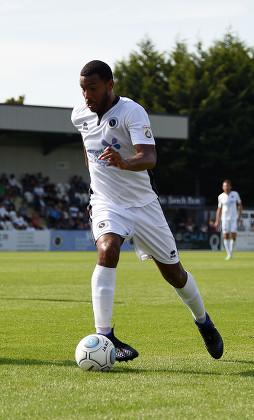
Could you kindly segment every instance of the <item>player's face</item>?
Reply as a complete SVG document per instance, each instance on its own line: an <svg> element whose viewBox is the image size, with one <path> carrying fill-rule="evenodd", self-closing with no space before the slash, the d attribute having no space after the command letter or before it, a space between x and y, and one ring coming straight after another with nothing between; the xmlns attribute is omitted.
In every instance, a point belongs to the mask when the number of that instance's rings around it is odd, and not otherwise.
<svg viewBox="0 0 254 420"><path fill-rule="evenodd" d="M107 82L102 81L98 74L94 74L90 76L80 76L80 84L82 91L84 97L87 105L91 111L101 115L107 111L112 105L112 92L114 83L112 79Z"/></svg>
<svg viewBox="0 0 254 420"><path fill-rule="evenodd" d="M231 184L227 182L224 182L222 186L222 188L224 192L224 193L229 194L229 193L231 190Z"/></svg>

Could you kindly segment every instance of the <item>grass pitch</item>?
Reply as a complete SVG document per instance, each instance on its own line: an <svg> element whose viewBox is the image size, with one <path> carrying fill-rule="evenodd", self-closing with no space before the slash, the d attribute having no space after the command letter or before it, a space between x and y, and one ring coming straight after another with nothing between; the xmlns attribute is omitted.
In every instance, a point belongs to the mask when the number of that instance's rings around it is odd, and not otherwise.
<svg viewBox="0 0 254 420"><path fill-rule="evenodd" d="M128 363L116 363L109 373L83 372L75 363L74 355L76 346L80 339L94 331L90 291L90 278L96 262L96 253L39 253L0 253L1 313L1 373L0 382L1 392L0 419L64 419L136 419L252 419L254 411L253 401L254 343L253 307L254 289L254 260L252 252L235 252L233 261L225 262L223 252L181 252L180 256L184 267L194 275L208 312L224 339L225 353L221 360L214 360L208 354L190 313L171 287L161 277L154 263L150 261L140 263L133 252L122 252L118 269L113 321L116 336L134 346L141 353L138 358Z"/></svg>

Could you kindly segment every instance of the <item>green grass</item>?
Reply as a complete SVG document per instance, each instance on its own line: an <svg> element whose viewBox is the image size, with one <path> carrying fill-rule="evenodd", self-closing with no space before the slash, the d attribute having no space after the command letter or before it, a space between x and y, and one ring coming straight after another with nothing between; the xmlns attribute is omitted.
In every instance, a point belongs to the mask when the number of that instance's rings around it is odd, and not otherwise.
<svg viewBox="0 0 254 420"><path fill-rule="evenodd" d="M180 300L173 289L161 278L152 260L140 263L134 253L122 252L117 274L117 282L113 320L116 336L137 348L141 356L129 363L116 363L109 373L84 372L76 366L74 356L75 348L80 339L94 331L90 292L90 279L96 260L96 253L1 253L0 257L1 309L1 371L0 382L1 392L0 419L87 419L243 419L252 419L254 411L253 401L254 343L253 307L254 287L254 260L252 252L236 252L232 261L224 262L225 254L220 252L181 252L180 256L184 267L194 275L208 312L224 338L225 350L223 358L218 361L211 358L207 352L189 311Z"/></svg>

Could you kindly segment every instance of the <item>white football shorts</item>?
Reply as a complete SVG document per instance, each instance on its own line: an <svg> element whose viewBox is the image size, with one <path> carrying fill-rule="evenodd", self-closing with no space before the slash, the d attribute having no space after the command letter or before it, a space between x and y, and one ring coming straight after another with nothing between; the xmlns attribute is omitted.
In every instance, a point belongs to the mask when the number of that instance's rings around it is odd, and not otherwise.
<svg viewBox="0 0 254 420"><path fill-rule="evenodd" d="M221 222L222 226L222 230L223 234L234 232L232 233L236 233L238 229L237 228L237 220L225 220L223 218Z"/></svg>
<svg viewBox="0 0 254 420"><path fill-rule="evenodd" d="M92 221L92 231L95 242L103 235L107 233L115 233L127 240L132 238L137 256L142 261L146 259L153 258L165 264L175 264L179 262L179 258L176 246L175 240L166 220L158 200L156 199L148 205L141 207L123 208L111 203L101 203L93 205L91 217Z"/></svg>

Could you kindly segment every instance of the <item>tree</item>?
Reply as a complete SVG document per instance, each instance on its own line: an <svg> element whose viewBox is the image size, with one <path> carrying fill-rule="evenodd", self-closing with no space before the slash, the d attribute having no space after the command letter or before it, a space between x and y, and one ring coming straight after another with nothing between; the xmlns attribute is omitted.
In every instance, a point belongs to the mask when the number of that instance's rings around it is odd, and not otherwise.
<svg viewBox="0 0 254 420"><path fill-rule="evenodd" d="M155 170L159 192L170 194L200 194L205 196L208 204L214 204L223 178L231 178L234 187L239 190L244 201L254 205L254 199L249 193L253 185L254 119L254 51L248 47L229 31L221 41L216 42L205 52L201 42L197 44L194 52L189 53L186 43L179 41L171 52L159 54L149 39L139 43L140 52L132 52L128 62L120 61L115 69L117 87L122 95L130 96L142 105L149 112L177 113L181 115L190 115L190 139L186 141L157 141L157 148L159 163Z"/></svg>
<svg viewBox="0 0 254 420"><path fill-rule="evenodd" d="M119 61L116 65L114 71L114 75L116 83L116 89L120 92L122 96L126 96L130 97L144 107L149 112L160 113L164 113L168 112L168 100L167 89L168 77L171 70L171 64L166 60L165 53L159 53L155 50L154 46L150 40L146 39L139 43L140 52L135 52L131 53L127 62L123 61Z"/></svg>
<svg viewBox="0 0 254 420"><path fill-rule="evenodd" d="M26 95L22 95L21 97L20 95L18 99L14 99L13 97L9 99L7 99L5 103L10 104L18 104L22 105L24 104L25 96Z"/></svg>

